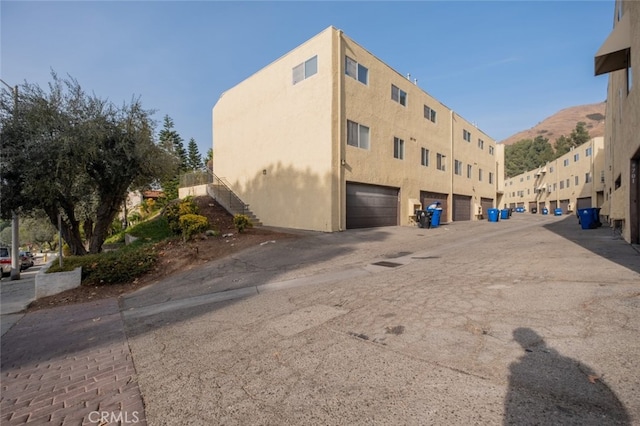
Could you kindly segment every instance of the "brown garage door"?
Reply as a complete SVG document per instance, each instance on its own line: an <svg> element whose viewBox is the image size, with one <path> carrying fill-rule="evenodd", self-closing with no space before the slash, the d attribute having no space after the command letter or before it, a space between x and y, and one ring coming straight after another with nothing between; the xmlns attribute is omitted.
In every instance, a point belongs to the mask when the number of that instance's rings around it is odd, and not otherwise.
<svg viewBox="0 0 640 426"><path fill-rule="evenodd" d="M557 202L555 199L554 201L550 201L550 212L554 212L557 207Z"/></svg>
<svg viewBox="0 0 640 426"><path fill-rule="evenodd" d="M454 194L453 197L453 221L463 221L471 219L471 197L462 195Z"/></svg>
<svg viewBox="0 0 640 426"><path fill-rule="evenodd" d="M493 199L485 198L481 198L481 203L483 219L488 217L488 210L492 208L493 208Z"/></svg>
<svg viewBox="0 0 640 426"><path fill-rule="evenodd" d="M348 182L346 188L346 229L379 227L384 226L394 226L398 225L398 199L399 189L396 188Z"/></svg>
<svg viewBox="0 0 640 426"><path fill-rule="evenodd" d="M439 201L441 203L440 207L442 208L440 223L444 223L447 221L448 213L448 195L441 193L426 191L420 191L420 199L423 208L425 208L435 201Z"/></svg>
<svg viewBox="0 0 640 426"><path fill-rule="evenodd" d="M591 208L592 204L591 197L586 197L582 198L578 198L576 201L576 208L579 209Z"/></svg>
<svg viewBox="0 0 640 426"><path fill-rule="evenodd" d="M560 207L562 210L563 214L566 214L568 211L569 204L569 200L568 199L566 200L560 200Z"/></svg>

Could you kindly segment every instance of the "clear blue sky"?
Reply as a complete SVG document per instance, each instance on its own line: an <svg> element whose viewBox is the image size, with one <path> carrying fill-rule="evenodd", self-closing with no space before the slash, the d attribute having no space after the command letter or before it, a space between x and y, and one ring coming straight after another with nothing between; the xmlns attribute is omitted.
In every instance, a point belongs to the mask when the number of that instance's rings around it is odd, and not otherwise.
<svg viewBox="0 0 640 426"><path fill-rule="evenodd" d="M212 107L224 92L332 24L398 72L411 75L424 90L499 141L528 128L564 108L606 100L607 76L594 77L594 55L613 27L613 0L587 1L359 1L346 2L308 1L302 2L134 1L1 1L1 21L0 77L11 86L25 81L45 87L51 79L50 70L76 78L85 90L119 104L139 96L145 108L155 110L159 131L165 114L170 116L186 144L193 136L203 156L212 145Z"/></svg>

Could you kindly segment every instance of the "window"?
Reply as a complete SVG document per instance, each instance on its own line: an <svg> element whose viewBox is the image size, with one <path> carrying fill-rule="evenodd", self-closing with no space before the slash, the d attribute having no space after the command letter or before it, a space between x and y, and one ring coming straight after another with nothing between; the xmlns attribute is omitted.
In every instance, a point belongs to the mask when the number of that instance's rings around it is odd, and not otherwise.
<svg viewBox="0 0 640 426"><path fill-rule="evenodd" d="M391 94L392 101L393 100L399 103L404 106L408 105L407 104L407 93L400 89L394 85L391 86L392 89Z"/></svg>
<svg viewBox="0 0 640 426"><path fill-rule="evenodd" d="M569 160L567 159L566 158L563 162L563 164L565 167L569 165Z"/></svg>
<svg viewBox="0 0 640 426"><path fill-rule="evenodd" d="M564 181L560 181L559 184L560 189L564 189Z"/></svg>
<svg viewBox="0 0 640 426"><path fill-rule="evenodd" d="M471 133L465 129L463 129L463 139L469 142L471 141Z"/></svg>
<svg viewBox="0 0 640 426"><path fill-rule="evenodd" d="M480 149L484 149L484 141L482 139L478 139L478 146Z"/></svg>
<svg viewBox="0 0 640 426"><path fill-rule="evenodd" d="M294 85L308 78L317 73L317 55L300 64L293 68L293 83Z"/></svg>
<svg viewBox="0 0 640 426"><path fill-rule="evenodd" d="M442 154L438 153L437 156L437 169L443 171L447 170L446 169L446 156Z"/></svg>
<svg viewBox="0 0 640 426"><path fill-rule="evenodd" d="M366 85L368 85L368 69L354 60L348 57L345 57L345 74L357 80Z"/></svg>
<svg viewBox="0 0 640 426"><path fill-rule="evenodd" d="M404 159L404 140L396 137L394 137L394 158L400 159Z"/></svg>
<svg viewBox="0 0 640 426"><path fill-rule="evenodd" d="M479 181L482 181L483 179L483 170L481 169L479 169L479 175L478 173L479 178Z"/></svg>
<svg viewBox="0 0 640 426"><path fill-rule="evenodd" d="M549 172L552 173L553 173L554 169L554 167L552 166L549 167Z"/></svg>
<svg viewBox="0 0 640 426"><path fill-rule="evenodd" d="M468 164L470 165L467 165L467 178L471 178L472 176L472 165ZM512 181L511 184L513 183Z"/></svg>
<svg viewBox="0 0 640 426"><path fill-rule="evenodd" d="M347 144L352 146L357 147L364 149L369 149L369 134L370 132L369 127L364 126L352 121L347 120Z"/></svg>
<svg viewBox="0 0 640 426"><path fill-rule="evenodd" d="M570 180L568 177L566 180L566 188L569 188L570 186Z"/></svg>
<svg viewBox="0 0 640 426"><path fill-rule="evenodd" d="M592 147L588 147L587 149L586 147L585 153L585 157L588 157L592 155Z"/></svg>
<svg viewBox="0 0 640 426"><path fill-rule="evenodd" d="M421 147L421 165L424 166L429 166L429 150L423 147L422 149Z"/></svg>
<svg viewBox="0 0 640 426"><path fill-rule="evenodd" d="M489 172L489 184L493 184L493 173L491 172Z"/></svg>
<svg viewBox="0 0 640 426"><path fill-rule="evenodd" d="M589 172L588 171L585 175L585 183L590 183L592 182L591 173Z"/></svg>
<svg viewBox="0 0 640 426"><path fill-rule="evenodd" d="M532 175L527 175L526 179L529 180L530 180L531 176Z"/></svg>
<svg viewBox="0 0 640 426"><path fill-rule="evenodd" d="M494 155L494 147L490 145L489 148L489 153L490 155Z"/></svg>
<svg viewBox="0 0 640 426"><path fill-rule="evenodd" d="M579 178L576 174L574 182L575 186L578 186L579 184Z"/></svg>
<svg viewBox="0 0 640 426"><path fill-rule="evenodd" d="M426 105L424 105L424 118L425 118L433 122L434 123L436 123L436 111L432 109Z"/></svg>
<svg viewBox="0 0 640 426"><path fill-rule="evenodd" d="M461 162L458 160L454 160L454 173L457 175L462 175L462 162Z"/></svg>
<svg viewBox="0 0 640 426"><path fill-rule="evenodd" d="M555 182L553 185L553 191L556 191L557 189L557 185Z"/></svg>
<svg viewBox="0 0 640 426"><path fill-rule="evenodd" d="M577 162L579 159L579 155L580 154L576 153L573 158L574 158L574 162Z"/></svg>

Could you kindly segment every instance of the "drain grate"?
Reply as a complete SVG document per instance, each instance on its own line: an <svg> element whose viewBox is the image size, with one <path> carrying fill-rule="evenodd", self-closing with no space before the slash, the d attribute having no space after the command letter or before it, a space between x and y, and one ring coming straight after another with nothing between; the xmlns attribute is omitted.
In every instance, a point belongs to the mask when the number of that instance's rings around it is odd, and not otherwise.
<svg viewBox="0 0 640 426"><path fill-rule="evenodd" d="M397 267L402 265L403 264L393 262L385 261L381 261L379 262L373 263L373 265L388 267L392 268L393 267Z"/></svg>

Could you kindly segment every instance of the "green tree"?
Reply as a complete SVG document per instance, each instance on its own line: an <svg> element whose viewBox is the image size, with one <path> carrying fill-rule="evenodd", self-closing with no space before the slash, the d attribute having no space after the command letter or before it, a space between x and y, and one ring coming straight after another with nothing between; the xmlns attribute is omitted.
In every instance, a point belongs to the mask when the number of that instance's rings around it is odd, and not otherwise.
<svg viewBox="0 0 640 426"><path fill-rule="evenodd" d="M582 122L578 122L575 129L571 132L570 137L574 147L579 146L589 141L591 137L586 127L586 123Z"/></svg>
<svg viewBox="0 0 640 426"><path fill-rule="evenodd" d="M51 246L56 237L57 233L56 229L51 223L44 213L40 211L35 211L32 216L23 217L20 221L20 245L36 245L41 248L43 247L45 243Z"/></svg>
<svg viewBox="0 0 640 426"><path fill-rule="evenodd" d="M505 172L507 177L512 177L530 170L540 167L553 159L554 154L553 149L547 139L538 135L535 139L524 139L505 147Z"/></svg>
<svg viewBox="0 0 640 426"><path fill-rule="evenodd" d="M207 152L205 161L207 169L211 171L213 170L213 149L211 148L209 148Z"/></svg>
<svg viewBox="0 0 640 426"><path fill-rule="evenodd" d="M558 158L563 155L570 151L572 146L572 143L570 139L563 135L562 135L557 139L556 140L554 145L555 151L555 158Z"/></svg>
<svg viewBox="0 0 640 426"><path fill-rule="evenodd" d="M158 133L159 140L159 144L165 152L172 156L177 165L177 167L172 174L166 176L160 183L165 197L165 201L167 202L178 198L179 178L179 173L188 170L187 154L184 148L183 141L180 135L174 129L174 124L172 119L167 115L164 116L163 129Z"/></svg>
<svg viewBox="0 0 640 426"><path fill-rule="evenodd" d="M191 138L188 144L188 148L187 161L188 170L196 171L197 170L201 170L203 167L202 157L200 153L196 142L194 138Z"/></svg>
<svg viewBox="0 0 640 426"><path fill-rule="evenodd" d="M26 213L42 209L51 223L57 230L59 214L62 220L61 233L72 254L81 255L100 252L110 226L126 198L129 188L145 187L169 172L173 163L164 150L154 143L152 112L143 109L139 99L132 99L131 103L118 107L104 99L85 93L78 82L73 78L61 79L53 71L47 92L35 84L24 83L21 87L18 107L14 110L10 94L4 89L0 98L0 122L2 126L0 162L3 172L1 183L2 201L0 212L1 218L9 218L12 211Z"/></svg>

